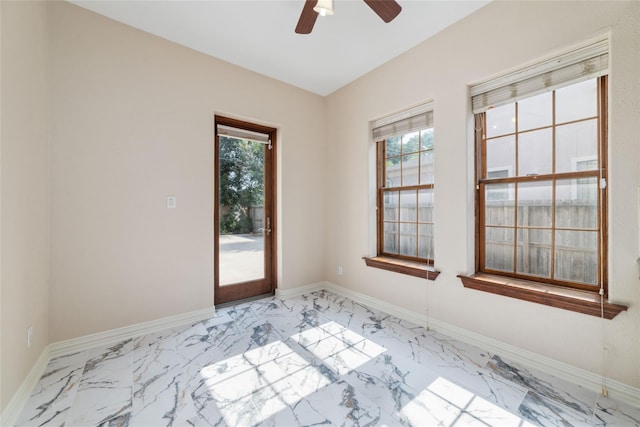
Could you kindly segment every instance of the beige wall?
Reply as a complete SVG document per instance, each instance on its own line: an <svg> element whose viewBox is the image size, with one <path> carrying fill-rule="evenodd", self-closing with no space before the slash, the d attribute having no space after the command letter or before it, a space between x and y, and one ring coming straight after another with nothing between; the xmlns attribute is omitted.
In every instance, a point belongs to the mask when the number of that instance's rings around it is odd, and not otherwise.
<svg viewBox="0 0 640 427"><path fill-rule="evenodd" d="M46 6L42 3L1 1L0 5L1 15L1 124L0 180L1 184L1 257L0 292L1 296L0 409L4 409L16 390L48 343L49 261L49 218L46 53ZM33 344L27 349L27 329L33 325Z"/></svg>
<svg viewBox="0 0 640 427"><path fill-rule="evenodd" d="M213 117L217 112L278 127L279 131L279 221L279 287L285 289L324 280L323 244L325 183L323 119L324 101L321 97L248 71L115 22L67 3L55 3L50 6L51 92L51 342L213 306ZM177 195L177 209L165 209L165 196Z"/></svg>
<svg viewBox="0 0 640 427"><path fill-rule="evenodd" d="M212 223L213 209L213 114L222 113L275 126L279 128L279 286L284 289L327 280L406 308L476 332L594 372L600 372L600 319L465 289L455 275L472 272L473 202L470 168L472 163L467 86L611 29L610 240L610 291L614 301L629 304L630 310L605 324L609 376L633 386L640 387L640 296L635 259L639 254L637 201L640 119L639 2L496 2L325 99L114 22L67 3L1 2L0 9L2 49L1 160L1 401L3 409L47 343L207 307L213 303ZM371 178L368 121L430 99L435 100L436 146L436 264L443 274L433 283L366 267L360 257L371 254L370 193ZM178 209L169 210L164 207L166 194L177 195ZM26 328L34 325L34 346L26 350ZM344 276L335 275L338 264L344 265Z"/></svg>
<svg viewBox="0 0 640 427"><path fill-rule="evenodd" d="M494 2L415 48L328 97L327 186L330 191L326 212L327 217L326 264L327 280L423 314L428 310L431 317L596 373L601 372L601 321L597 318L463 288L456 274L473 272L473 160L468 84L486 79L611 30L610 129L610 260L609 264L610 294L613 300L630 305L630 310L605 323L608 374L615 379L635 387L640 387L640 288L635 260L638 255L638 173L640 121L640 45L640 2ZM360 257L371 254L371 244L374 238L366 219L370 218L372 174L370 169L372 144L368 136L368 121L426 101L434 99L436 176L435 241L436 266L442 273L434 283L366 267ZM336 276L336 267L344 265L344 276Z"/></svg>

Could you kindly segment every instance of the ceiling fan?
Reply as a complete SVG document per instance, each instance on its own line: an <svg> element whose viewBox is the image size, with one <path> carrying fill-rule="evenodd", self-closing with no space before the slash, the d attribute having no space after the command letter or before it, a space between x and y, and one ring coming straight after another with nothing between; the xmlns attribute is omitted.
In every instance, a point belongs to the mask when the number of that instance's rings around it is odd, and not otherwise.
<svg viewBox="0 0 640 427"><path fill-rule="evenodd" d="M312 30L317 18L319 14L333 14L332 6L329 6L329 9L325 9L320 3L326 3L326 1L310 0L306 0L295 30L299 34L309 34ZM391 21L401 12L402 8L395 0L362 0L386 23ZM332 1L328 3L332 4Z"/></svg>

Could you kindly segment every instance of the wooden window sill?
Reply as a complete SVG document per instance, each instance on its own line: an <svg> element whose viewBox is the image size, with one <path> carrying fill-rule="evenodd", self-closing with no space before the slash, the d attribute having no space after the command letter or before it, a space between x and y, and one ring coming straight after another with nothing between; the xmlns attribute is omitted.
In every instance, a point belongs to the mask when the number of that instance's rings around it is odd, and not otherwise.
<svg viewBox="0 0 640 427"><path fill-rule="evenodd" d="M471 276L458 275L465 288L469 288L532 302L594 316L601 317L601 307L600 296L594 293L578 290L568 289L537 282L520 280L501 276L481 273L477 273ZM605 319L612 319L621 312L628 310L627 306L611 303L606 300L603 306Z"/></svg>
<svg viewBox="0 0 640 427"><path fill-rule="evenodd" d="M381 256L375 257L363 257L367 266L422 278L426 278L428 280L436 280L440 272L435 270L430 266L423 263Z"/></svg>

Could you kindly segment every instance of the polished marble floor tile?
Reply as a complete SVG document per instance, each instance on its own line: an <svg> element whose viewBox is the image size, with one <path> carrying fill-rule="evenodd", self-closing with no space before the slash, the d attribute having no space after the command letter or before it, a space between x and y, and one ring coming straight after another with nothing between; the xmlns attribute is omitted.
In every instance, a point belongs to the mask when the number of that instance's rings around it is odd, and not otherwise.
<svg viewBox="0 0 640 427"><path fill-rule="evenodd" d="M215 317L190 325L170 328L110 345L52 358L25 407L16 426L104 427L319 426L518 426L640 426L640 408L633 408L543 373L516 364L490 353L325 290L287 299L273 297L219 309Z"/></svg>

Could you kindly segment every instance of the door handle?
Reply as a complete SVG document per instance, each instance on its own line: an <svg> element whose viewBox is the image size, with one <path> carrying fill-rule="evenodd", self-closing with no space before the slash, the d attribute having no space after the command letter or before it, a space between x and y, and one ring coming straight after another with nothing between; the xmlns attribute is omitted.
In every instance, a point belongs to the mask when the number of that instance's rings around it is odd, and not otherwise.
<svg viewBox="0 0 640 427"><path fill-rule="evenodd" d="M264 234L270 235L271 231L270 217L267 217L266 220L266 228L259 228L258 231L263 233Z"/></svg>

